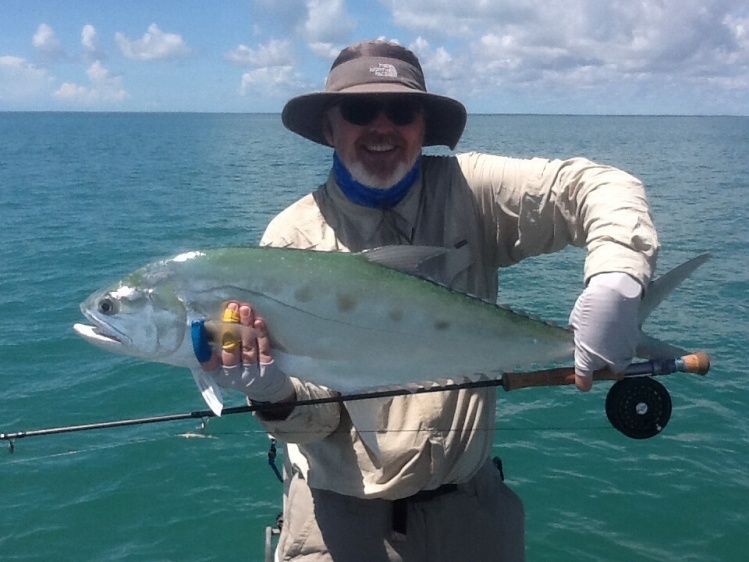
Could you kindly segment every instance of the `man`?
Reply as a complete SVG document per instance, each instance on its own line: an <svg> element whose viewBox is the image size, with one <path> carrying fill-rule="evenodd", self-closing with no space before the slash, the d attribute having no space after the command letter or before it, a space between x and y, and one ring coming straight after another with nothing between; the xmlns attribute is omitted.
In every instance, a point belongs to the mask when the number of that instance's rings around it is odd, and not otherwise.
<svg viewBox="0 0 749 562"><path fill-rule="evenodd" d="M412 52L393 44L371 40L345 48L333 64L324 91L292 98L281 115L286 128L306 138L334 148L333 166L326 183L282 212L269 225L260 244L328 251L356 251L388 245L440 246L450 250L437 275L447 286L494 302L497 296L497 268L570 245L586 246L585 287L569 320L575 331L576 386L588 391L594 370L607 366L622 370L633 357L637 333L637 302L654 269L658 243L641 182L624 172L581 159L564 161L522 160L474 153L448 157L422 156L423 146L457 144L467 119L464 107L454 99L427 93L420 64ZM524 560L524 515L521 500L506 485L490 459L495 419L496 391L489 388L404 396L377 403L369 427L358 406L335 404L294 408L293 401L334 395L336 390L313 385L280 371L273 362L266 327L247 302L227 306L226 318L255 328L260 337L232 345L203 365L222 386L238 389L255 402L289 402L289 406L257 416L270 433L287 444L284 524L277 554L279 560L387 561Z"/></svg>

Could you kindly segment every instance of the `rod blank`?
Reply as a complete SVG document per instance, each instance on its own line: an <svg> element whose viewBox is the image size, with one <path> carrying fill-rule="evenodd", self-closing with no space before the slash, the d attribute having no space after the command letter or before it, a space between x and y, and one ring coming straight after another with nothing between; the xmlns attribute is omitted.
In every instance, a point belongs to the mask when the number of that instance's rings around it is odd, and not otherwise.
<svg viewBox="0 0 749 562"><path fill-rule="evenodd" d="M523 373L504 373L500 378L412 389L398 388L382 391L345 395L339 395L323 398L298 401L293 403L269 404L254 404L223 409L222 415L228 415L269 410L281 407L315 405L426 393L476 388L482 388L502 386L505 392L522 388L567 385L574 383L574 368L570 367L557 368ZM632 364L622 373L616 374L604 369L594 373L594 380L618 380L628 377L655 375L663 375L681 372L705 375L709 371L710 363L708 355L703 351L678 358L655 360ZM0 440L10 441L10 450L13 451L13 441L27 437L50 435L184 420L213 418L215 414L210 410L200 410L187 413L138 418L7 433L0 433Z"/></svg>

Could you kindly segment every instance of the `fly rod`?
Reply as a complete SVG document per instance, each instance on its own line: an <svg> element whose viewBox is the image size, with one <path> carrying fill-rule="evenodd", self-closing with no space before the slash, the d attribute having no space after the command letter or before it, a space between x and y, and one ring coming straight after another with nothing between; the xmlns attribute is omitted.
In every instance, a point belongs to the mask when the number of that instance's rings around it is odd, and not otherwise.
<svg viewBox="0 0 749 562"><path fill-rule="evenodd" d="M406 395L501 386L506 392L523 388L568 385L574 383L574 367L563 367L558 368L521 373L503 373L499 378L414 388L397 388L379 391L333 396L322 398L275 404L267 403L255 403L247 405L225 408L222 415L265 411L280 408L317 405ZM632 364L622 373L615 374L606 369L601 369L593 374L594 381L607 380L617 381L647 376L664 375L680 372L704 375L709 371L710 363L708 355L702 351L677 358L654 360ZM34 430L5 433L0 433L0 440L10 441L11 453L13 450L13 441L23 438L85 431L195 419L211 418L217 416L210 410L200 410L187 413L155 416Z"/></svg>

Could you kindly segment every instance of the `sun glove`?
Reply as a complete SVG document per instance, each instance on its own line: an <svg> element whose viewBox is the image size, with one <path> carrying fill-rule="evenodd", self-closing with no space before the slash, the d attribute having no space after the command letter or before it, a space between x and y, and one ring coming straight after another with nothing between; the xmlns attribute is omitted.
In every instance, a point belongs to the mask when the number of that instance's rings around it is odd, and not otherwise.
<svg viewBox="0 0 749 562"><path fill-rule="evenodd" d="M233 389L243 393L251 400L255 402L277 402L289 397L295 392L291 379L272 361L268 363L240 364L232 366L219 366L208 373L220 387ZM196 357L201 364L206 363L212 359L212 351L209 333L205 326L205 321L202 319L191 322L191 336L193 348Z"/></svg>
<svg viewBox="0 0 749 562"><path fill-rule="evenodd" d="M220 367L211 374L219 386L236 390L243 393L254 402L265 402L276 403L288 398L294 394L295 390L290 378L273 362L267 363L242 364L226 367Z"/></svg>
<svg viewBox="0 0 749 562"><path fill-rule="evenodd" d="M569 319L570 325L574 330L575 352L575 370L577 374L586 377L591 377L594 371L606 367L615 372L621 372L629 365L636 353L640 330L638 318L642 286L632 277L619 271L595 275L577 300Z"/></svg>

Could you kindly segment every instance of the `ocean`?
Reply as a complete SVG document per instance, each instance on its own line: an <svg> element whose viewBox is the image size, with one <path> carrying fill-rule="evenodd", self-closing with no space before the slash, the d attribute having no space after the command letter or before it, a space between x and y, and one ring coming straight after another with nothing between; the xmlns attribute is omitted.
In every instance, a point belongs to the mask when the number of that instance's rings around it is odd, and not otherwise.
<svg viewBox="0 0 749 562"><path fill-rule="evenodd" d="M649 440L631 440L611 427L604 412L609 383L600 383L587 395L570 388L538 388L500 394L494 453L503 459L507 480L526 502L528 561L744 561L749 555L749 383L742 356L749 332L749 117L704 117L471 115L458 151L476 150L521 157L585 157L627 170L645 181L662 244L659 273L707 251L714 255L655 312L646 327L650 334L691 350L707 350L713 361L708 377L680 373L660 378L673 399L673 416L662 433ZM92 292L149 261L194 248L256 244L271 216L325 180L332 153L284 130L278 115L67 113L0 113L0 434L206 409L188 371L105 353L76 336L71 326L82 319L78 304ZM0 444L0 561L263 561L265 526L273 525L281 507L281 487L267 463L268 437L248 414L210 420L203 434L194 420L25 438ZM532 259L500 272L500 301L563 324L580 290L584 251L571 248L557 254Z"/></svg>

